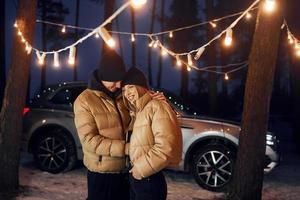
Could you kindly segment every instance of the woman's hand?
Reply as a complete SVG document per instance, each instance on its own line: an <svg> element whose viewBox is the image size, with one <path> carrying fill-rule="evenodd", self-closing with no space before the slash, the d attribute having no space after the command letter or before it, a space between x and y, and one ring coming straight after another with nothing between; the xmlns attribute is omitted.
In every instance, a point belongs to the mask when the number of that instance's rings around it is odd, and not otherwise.
<svg viewBox="0 0 300 200"><path fill-rule="evenodd" d="M132 175L135 179L140 180L143 178L136 168L134 167L128 172L132 173Z"/></svg>

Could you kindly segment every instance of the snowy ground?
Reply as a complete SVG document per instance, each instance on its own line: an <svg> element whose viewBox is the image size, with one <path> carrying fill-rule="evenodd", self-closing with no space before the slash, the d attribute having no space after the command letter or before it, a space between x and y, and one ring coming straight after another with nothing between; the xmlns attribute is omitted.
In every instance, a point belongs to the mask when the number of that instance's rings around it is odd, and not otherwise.
<svg viewBox="0 0 300 200"><path fill-rule="evenodd" d="M55 175L40 171L34 167L31 157L25 154L22 158L20 169L20 177L21 193L17 195L16 200L64 200L85 199L86 195L86 171L82 166L72 171L62 174ZM289 126L286 126L284 123L280 123L280 130L282 130L279 136L282 144L283 158L281 165L276 168L270 173L265 176L263 195L263 200L295 200L300 199L300 154L296 152L296 146L291 141ZM221 194L211 192L201 189L194 181L190 175L171 171L167 171L166 174L168 185L168 200L210 200L217 199ZM0 200L8 198L0 195Z"/></svg>

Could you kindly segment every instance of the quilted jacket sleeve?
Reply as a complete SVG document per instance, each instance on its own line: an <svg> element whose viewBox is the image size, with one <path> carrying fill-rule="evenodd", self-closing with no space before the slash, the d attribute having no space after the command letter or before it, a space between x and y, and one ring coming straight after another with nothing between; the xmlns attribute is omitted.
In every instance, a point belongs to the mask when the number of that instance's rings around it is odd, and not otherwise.
<svg viewBox="0 0 300 200"><path fill-rule="evenodd" d="M95 153L100 156L123 157L125 154L125 141L121 140L113 140L102 136L99 132L94 118L91 112L89 107L84 99L84 98L81 94L76 100L74 104L75 121L75 125L77 129L78 135L83 148L87 151Z"/></svg>

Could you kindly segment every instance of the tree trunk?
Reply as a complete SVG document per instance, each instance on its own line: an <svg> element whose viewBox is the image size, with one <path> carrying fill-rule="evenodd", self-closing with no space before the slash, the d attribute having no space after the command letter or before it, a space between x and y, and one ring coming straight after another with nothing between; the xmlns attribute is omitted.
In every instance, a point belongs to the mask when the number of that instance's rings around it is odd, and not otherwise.
<svg viewBox="0 0 300 200"><path fill-rule="evenodd" d="M111 16L113 13L115 2L115 0L105 0L104 3L104 20ZM106 42L103 42L102 51L102 56L106 50L110 50L110 46L109 48L105 43ZM112 29L112 23L110 23L106 25L106 29L109 31L113 30Z"/></svg>
<svg viewBox="0 0 300 200"><path fill-rule="evenodd" d="M6 79L6 69L5 64L6 66L5 57L5 31L0 31L0 112L1 110L2 104L4 92L5 85ZM0 30L5 30L5 2L4 0L0 2Z"/></svg>
<svg viewBox="0 0 300 200"><path fill-rule="evenodd" d="M208 74L209 84L208 88L209 102L209 113L212 115L216 115L218 109L217 106L217 78L215 73L210 73ZM216 54L215 43L211 43L208 49L208 65L213 66L217 65L216 64ZM212 0L206 0L206 3L207 19L210 20L213 18L214 1ZM207 26L207 36L209 40L213 38L214 36L214 28L210 26Z"/></svg>
<svg viewBox="0 0 300 200"><path fill-rule="evenodd" d="M282 22L282 14L283 0L278 0L276 3L276 11L267 14L264 10L264 0L260 3L256 27L254 35L252 48L249 58L249 64L244 101L244 106L242 122L236 166L230 199L255 200L260 200L262 195L263 175L266 141L266 135L269 113L269 108L273 83L277 54L280 36L280 29Z"/></svg>
<svg viewBox="0 0 300 200"><path fill-rule="evenodd" d="M41 77L40 90L44 89L46 86L46 77L47 63L46 58L44 62L41 66ZM47 30L47 24L43 23L42 24L42 47L43 51L47 51L47 34L46 36ZM46 2L44 1L42 1L42 19L43 21L46 20L47 13Z"/></svg>
<svg viewBox="0 0 300 200"><path fill-rule="evenodd" d="M152 87L153 82L152 79L152 48L148 48L148 77L149 83ZM156 6L157 0L153 0L152 11L151 17L150 30L150 31L148 32L153 33L154 29L155 16L156 10Z"/></svg>
<svg viewBox="0 0 300 200"><path fill-rule="evenodd" d="M161 56L159 56L159 62L157 78L157 88L160 88L161 87L161 83L162 71L163 65L162 61L163 57ZM165 0L161 0L161 11L160 15L161 19L160 18L161 22L161 31L164 31L165 15L164 17L165 13ZM164 35L161 35L161 43L164 44Z"/></svg>
<svg viewBox="0 0 300 200"><path fill-rule="evenodd" d="M131 44L132 50L131 48L132 52L131 54L132 62L132 67L136 67L136 46L135 44L137 43L133 42ZM134 33L135 33L135 12L133 7L131 5L130 9L131 13L131 32Z"/></svg>
<svg viewBox="0 0 300 200"><path fill-rule="evenodd" d="M78 65L77 58L79 45L77 45L75 55L75 63L73 67L74 67L73 70L73 81L77 81L78 80L77 73L77 69ZM79 20L80 6L80 0L76 0L76 6L75 23L76 28L79 24ZM75 40L74 42L78 40L78 29L75 29Z"/></svg>
<svg viewBox="0 0 300 200"><path fill-rule="evenodd" d="M0 188L0 192L6 192L14 190L18 188L19 167L20 147L20 134L22 130L22 113L25 102L27 85L28 84L29 68L31 60L31 55L27 55L24 46L15 30L13 38L12 57L10 69L6 86L3 106L0 115ZM37 0L20 0L18 6L17 15L18 25L24 36L29 43L32 44L36 15Z"/></svg>

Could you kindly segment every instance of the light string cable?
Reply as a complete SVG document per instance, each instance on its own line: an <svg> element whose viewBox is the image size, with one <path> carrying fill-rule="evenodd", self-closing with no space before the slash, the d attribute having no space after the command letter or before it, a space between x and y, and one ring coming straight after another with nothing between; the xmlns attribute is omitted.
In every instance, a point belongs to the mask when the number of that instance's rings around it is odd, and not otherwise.
<svg viewBox="0 0 300 200"><path fill-rule="evenodd" d="M240 11L242 12L239 12L231 14L218 18L213 19L208 21L206 21L199 23L194 24L187 26L177 28L160 32L150 33L136 33L121 31L109 31L110 33L124 35L132 35L132 34L136 36L144 36L148 37L152 35L152 36L156 36L165 34L169 34L171 32L176 32L180 31L197 27L212 23L212 22L216 22L221 21L225 19L231 18L239 15L243 13L245 11ZM77 26L66 24L51 22L52 21L40 20L39 19L35 21L38 23L40 23L47 24L55 26L64 27L72 29L76 29L88 31L92 31L95 29L79 26ZM259 7L255 7L251 9L250 10L250 11L255 10Z"/></svg>

